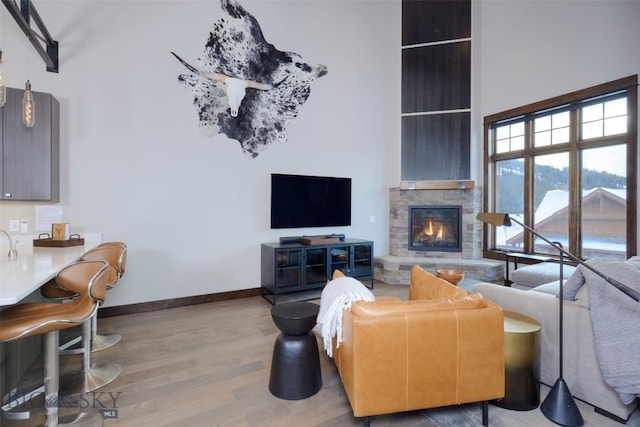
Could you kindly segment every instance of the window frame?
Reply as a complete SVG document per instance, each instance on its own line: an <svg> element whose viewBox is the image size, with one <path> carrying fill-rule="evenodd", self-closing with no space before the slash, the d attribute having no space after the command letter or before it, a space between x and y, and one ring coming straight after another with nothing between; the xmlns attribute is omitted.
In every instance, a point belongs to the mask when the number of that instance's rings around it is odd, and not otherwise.
<svg viewBox="0 0 640 427"><path fill-rule="evenodd" d="M598 97L605 97L620 93L627 97L627 123L626 146L627 151L626 178L626 219L627 223L626 242L626 259L637 254L637 160L638 148L637 127L638 117L637 96L638 74L624 78L491 115L485 116L483 121L484 135L484 150L483 169L485 188L483 196L483 211L495 212L495 162L519 157L524 160L524 220L526 225L532 226L534 216L533 163L536 155L550 154L564 152L569 152L569 188L582 188L577 171L580 167L578 153L586 146L590 148L613 145L613 141L620 141L619 136L595 138L594 142L579 141L577 133L580 126L577 110ZM570 142L556 145L552 144L533 148L532 138L534 118L544 114L555 113L564 110L570 111ZM494 142L491 137L492 127L498 124L516 123L524 120L525 128L525 147L519 151L495 153L493 147ZM579 202L580 192L569 191L570 220L569 225L569 251L580 256L581 250L580 221ZM484 258L504 259L504 250L494 248L496 227L483 224L483 254ZM534 237L529 233L524 233L523 253L535 254L533 249Z"/></svg>

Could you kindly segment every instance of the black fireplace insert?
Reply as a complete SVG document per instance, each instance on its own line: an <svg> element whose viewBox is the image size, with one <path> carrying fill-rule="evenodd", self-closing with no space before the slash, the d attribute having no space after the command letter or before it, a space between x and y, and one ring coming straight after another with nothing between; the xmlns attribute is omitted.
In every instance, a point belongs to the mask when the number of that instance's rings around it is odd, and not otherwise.
<svg viewBox="0 0 640 427"><path fill-rule="evenodd" d="M461 244L462 226L461 206L409 206L409 210L408 249L415 251L432 251L461 252L462 248Z"/></svg>

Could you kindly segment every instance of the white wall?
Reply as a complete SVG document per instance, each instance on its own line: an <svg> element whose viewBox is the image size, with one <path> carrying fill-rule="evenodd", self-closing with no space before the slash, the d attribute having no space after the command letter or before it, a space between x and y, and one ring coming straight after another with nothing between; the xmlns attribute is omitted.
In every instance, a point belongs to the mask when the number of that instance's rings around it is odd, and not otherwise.
<svg viewBox="0 0 640 427"><path fill-rule="evenodd" d="M496 113L640 73L640 24L640 1L629 0L559 1L531 0L481 0L475 4L475 28L474 41L479 42L474 50L476 63L474 78L480 84L474 94L479 97L480 121L475 124L477 133L482 136L482 117ZM482 172L482 154L476 158L476 167ZM481 145L479 153L484 153Z"/></svg>
<svg viewBox="0 0 640 427"><path fill-rule="evenodd" d="M387 2L283 1L241 1L245 8L256 17L267 40L281 50L298 52L310 63L326 63L330 73L312 83L312 93L289 132L289 143L270 147L255 159L245 158L238 143L221 135L213 138L200 136L191 94L177 82L177 75L186 71L169 53L172 49L191 62L201 55L211 25L221 12L217 1L103 1L77 2L45 0L34 2L53 37L60 42L60 73L51 74L2 6L0 40L8 86L21 88L28 77L36 91L52 93L61 103L61 203L65 222L71 222L73 232L103 231L105 240L123 240L129 244L128 270L120 286L109 294L107 305L117 305L258 287L260 283L260 242L277 241L280 236L334 233L374 240L376 254L388 253L388 189L398 181L391 183L386 160L398 145L398 119L399 103L400 3ZM352 177L353 181L352 227L270 230L270 176L271 172ZM1 228L8 228L8 220L33 214L35 203L2 202Z"/></svg>
<svg viewBox="0 0 640 427"><path fill-rule="evenodd" d="M488 0L480 0L479 28L481 45L479 55L482 75L480 93L483 115L491 114L632 75L640 72L640 58L638 46L640 39L640 28L637 24L640 14L640 2L626 0L600 1Z"/></svg>

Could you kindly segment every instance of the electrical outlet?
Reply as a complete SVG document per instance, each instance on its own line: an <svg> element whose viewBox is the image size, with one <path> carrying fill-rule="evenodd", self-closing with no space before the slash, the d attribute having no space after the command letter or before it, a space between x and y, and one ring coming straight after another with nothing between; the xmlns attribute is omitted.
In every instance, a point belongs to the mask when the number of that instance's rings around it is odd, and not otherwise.
<svg viewBox="0 0 640 427"><path fill-rule="evenodd" d="M20 220L14 219L16 220L10 220L9 223L9 231L14 232L19 232L20 230Z"/></svg>
<svg viewBox="0 0 640 427"><path fill-rule="evenodd" d="M28 233L28 220L24 219L22 219L20 225L20 232L24 234L27 233Z"/></svg>

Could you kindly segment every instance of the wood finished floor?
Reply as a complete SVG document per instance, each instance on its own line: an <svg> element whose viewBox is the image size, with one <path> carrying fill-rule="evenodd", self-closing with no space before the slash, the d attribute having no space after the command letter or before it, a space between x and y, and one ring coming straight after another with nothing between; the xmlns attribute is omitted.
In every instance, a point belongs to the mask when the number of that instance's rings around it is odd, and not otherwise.
<svg viewBox="0 0 640 427"><path fill-rule="evenodd" d="M113 347L93 354L93 362L110 361L119 363L124 371L115 381L78 401L83 406L95 398L98 405L117 409L117 419L100 419L104 426L179 426L183 427L218 426L362 426L361 420L354 418L334 365L323 351L319 339L323 386L317 394L307 399L295 401L280 400L269 393L268 384L273 344L279 331L270 318L270 305L259 296L245 299L219 302L103 319L99 320L99 331L121 333L122 341ZM375 417L371 421L375 427L390 426L418 426L481 425L481 413L479 404L472 404ZM490 426L504 427L523 426L553 426L538 409L531 411L510 411L490 405L489 412ZM578 402L586 426L605 427L622 425L595 413L590 405ZM44 412L37 407L29 421L0 420L2 426L35 426L44 424ZM375 283L375 295L396 295L406 299L407 287ZM61 359L63 372L79 366L79 356L67 356ZM636 411L626 426L640 427L640 411ZM78 410L61 409L61 416ZM549 389L542 385L542 399ZM109 394L118 398L114 406ZM35 399L35 406L42 405L41 399Z"/></svg>

